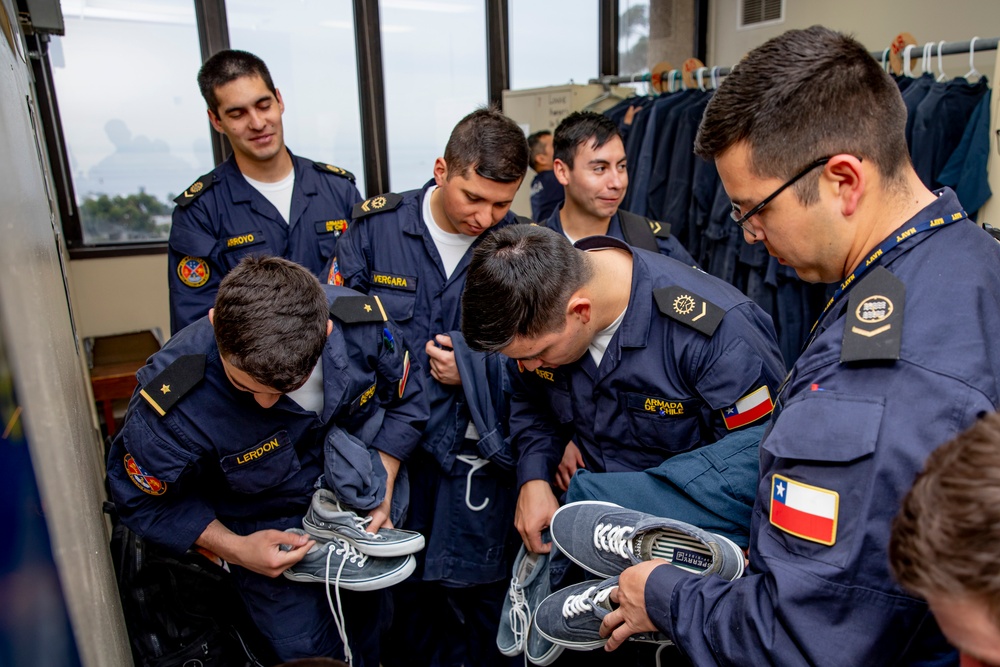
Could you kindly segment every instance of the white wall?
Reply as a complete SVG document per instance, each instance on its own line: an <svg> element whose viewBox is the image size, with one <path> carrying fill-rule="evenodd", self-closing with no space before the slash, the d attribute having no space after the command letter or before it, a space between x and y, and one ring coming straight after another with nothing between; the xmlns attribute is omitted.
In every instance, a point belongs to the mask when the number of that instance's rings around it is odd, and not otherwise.
<svg viewBox="0 0 1000 667"><path fill-rule="evenodd" d="M161 254L109 258L81 259L70 262L69 281L78 331L80 338L131 332L159 327L164 339L170 336L166 253Z"/></svg>
<svg viewBox="0 0 1000 667"><path fill-rule="evenodd" d="M1000 36L1000 0L908 0L904 2L887 2L868 0L785 0L785 20L779 24L741 30L737 28L740 0L713 0L710 4L708 50L706 66L731 66L750 50L772 37L794 28L804 28L818 24L853 35L871 51L887 48L898 33L910 32L920 45L930 41L966 41L975 36L986 38ZM968 55L944 56L945 71L951 76L961 76L969 70ZM977 52L975 62L978 70L991 75L994 68L995 52ZM919 56L920 46L913 50Z"/></svg>

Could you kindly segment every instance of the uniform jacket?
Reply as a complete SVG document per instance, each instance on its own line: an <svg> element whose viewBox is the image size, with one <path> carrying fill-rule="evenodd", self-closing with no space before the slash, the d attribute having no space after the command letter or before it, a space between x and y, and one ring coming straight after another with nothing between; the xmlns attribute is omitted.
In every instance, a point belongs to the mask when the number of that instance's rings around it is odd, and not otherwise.
<svg viewBox="0 0 1000 667"><path fill-rule="evenodd" d="M137 533L180 553L190 547L214 518L238 532L234 525L304 515L317 480L323 472L324 441L332 425L363 436L368 420L381 419L381 426L371 441L375 448L404 461L417 444L428 415L421 389L422 376L414 364L407 377L405 369L406 348L402 336L391 322L345 323L337 319L322 351L324 407L321 415L305 410L285 395L269 410L259 406L251 394L233 387L222 366L212 326L205 317L175 335L137 374L139 385L132 398L122 431L114 441L107 461L111 492L123 521ZM194 386L161 415L152 403L164 402L180 389L180 380L168 376L178 359L190 361L189 355L205 364L202 374L193 376ZM328 300L359 295L349 289L326 286ZM392 345L387 344L386 330L396 331Z"/></svg>
<svg viewBox="0 0 1000 667"><path fill-rule="evenodd" d="M724 419L724 413L755 390L771 401L785 372L778 348L770 318L738 290L696 269L649 252L633 249L610 237L593 237L577 247L621 247L634 255L630 301L622 322L597 368L588 352L571 365L512 373L511 436L518 458L518 485L533 479L552 479L568 435L580 449L587 469L596 472L640 471L657 466L671 456L714 442L731 429L750 424ZM661 312L654 289L677 288L666 304L691 319L701 312L702 304L721 319L711 335Z"/></svg>
<svg viewBox="0 0 1000 667"><path fill-rule="evenodd" d="M168 246L168 278L170 294L171 329L174 333L206 314L213 304L219 282L246 254L264 254L283 257L304 266L319 277L334 253L338 238L347 227L352 206L361 199L350 173L336 167L314 162L292 155L295 176L290 213L291 220L286 222L270 202L245 180L232 156L177 197Z"/></svg>
<svg viewBox="0 0 1000 667"><path fill-rule="evenodd" d="M553 170L537 173L531 184L530 197L532 220L537 221L544 221L561 205L565 197L564 187L557 179Z"/></svg>
<svg viewBox="0 0 1000 667"><path fill-rule="evenodd" d="M943 190L937 200L892 235L901 242L875 261L902 285L906 296L889 299L898 318L881 324L902 327L897 359L841 361L845 340L852 341L857 317L872 296L855 305L846 298L838 301L819 324L816 337L797 360L780 395L770 426L760 445L761 473L751 524L749 574L736 582L688 577L672 567L658 567L647 580L645 600L651 618L696 665L878 665L927 663L938 657L943 640L925 604L903 592L890 575L887 548L892 518L929 453L998 405L1000 373L1000 246L968 219L911 235L911 224L949 218L962 208L951 190ZM810 510L800 499L813 498L812 514L826 520L819 536L816 526L797 529L786 508ZM877 268L868 270L852 288L859 298L867 295Z"/></svg>

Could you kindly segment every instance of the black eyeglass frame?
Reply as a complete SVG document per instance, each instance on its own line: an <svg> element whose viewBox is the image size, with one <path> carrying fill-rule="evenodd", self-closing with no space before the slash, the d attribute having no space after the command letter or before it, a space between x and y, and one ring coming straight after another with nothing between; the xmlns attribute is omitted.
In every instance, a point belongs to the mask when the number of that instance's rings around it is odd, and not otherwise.
<svg viewBox="0 0 1000 667"><path fill-rule="evenodd" d="M743 215L739 216L739 212L733 203L733 209L730 213L730 218L747 234L756 239L756 233L746 224L748 220L759 213L774 199L786 189L797 182L813 170L828 163L835 156L831 155L815 160L779 187L773 192Z"/></svg>

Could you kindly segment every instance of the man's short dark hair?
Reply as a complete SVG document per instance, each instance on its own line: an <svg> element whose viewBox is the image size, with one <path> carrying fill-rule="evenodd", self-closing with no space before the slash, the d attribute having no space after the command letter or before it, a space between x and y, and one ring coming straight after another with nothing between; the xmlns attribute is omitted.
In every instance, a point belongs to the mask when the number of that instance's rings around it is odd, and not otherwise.
<svg viewBox="0 0 1000 667"><path fill-rule="evenodd" d="M502 183L514 183L523 178L528 167L528 149L524 133L517 124L494 107L482 107L467 115L453 129L445 149L444 158L448 168L449 179L454 175L466 175L470 167L478 175L489 180Z"/></svg>
<svg viewBox="0 0 1000 667"><path fill-rule="evenodd" d="M792 30L772 39L747 54L721 84L706 108L696 139L695 152L706 160L718 157L738 142L747 142L751 171L757 177L786 179L820 157L846 153L872 162L888 185L903 183L903 168L910 163L905 136L906 110L896 84L861 44L851 37L817 26L804 30ZM793 186L799 199L805 206L813 203L818 195L818 171Z"/></svg>
<svg viewBox="0 0 1000 667"><path fill-rule="evenodd" d="M554 134L553 143L554 159L561 160L572 170L576 153L579 147L585 144L591 144L594 149L599 149L615 137L620 137L620 133L616 123L606 116L593 112L573 112L562 120L557 127Z"/></svg>
<svg viewBox="0 0 1000 667"><path fill-rule="evenodd" d="M566 308L572 294L588 281L592 273L583 253L572 246L566 237L546 227L519 223L493 231L480 243L473 253L462 298L462 333L471 349L481 351L498 351L510 345L516 337L535 337L561 330L565 323Z"/></svg>
<svg viewBox="0 0 1000 667"><path fill-rule="evenodd" d="M984 603L994 624L1000 629L1000 494L1000 414L990 413L930 455L922 472L905 498L893 524L889 548L890 562L896 578L905 588L925 598L942 595L954 598L969 598Z"/></svg>
<svg viewBox="0 0 1000 667"><path fill-rule="evenodd" d="M202 66L198 74L198 83L200 91L210 110L218 117L219 111L218 107L219 103L215 93L216 89L238 78L260 76L268 89L273 94L278 95L267 67L263 60L251 53L239 50L223 50L210 57Z"/></svg>
<svg viewBox="0 0 1000 667"><path fill-rule="evenodd" d="M244 259L222 280L216 296L213 322L217 344L221 353L228 362L263 385L283 393L298 389L306 380L318 361L327 337L328 308L326 295L316 278L304 267L282 258L250 256Z"/></svg>
<svg viewBox="0 0 1000 667"><path fill-rule="evenodd" d="M544 153L544 146L542 139L547 136L551 136L552 132L548 130L541 130L531 134L527 138L529 153L529 163L533 170L537 171L537 158Z"/></svg>

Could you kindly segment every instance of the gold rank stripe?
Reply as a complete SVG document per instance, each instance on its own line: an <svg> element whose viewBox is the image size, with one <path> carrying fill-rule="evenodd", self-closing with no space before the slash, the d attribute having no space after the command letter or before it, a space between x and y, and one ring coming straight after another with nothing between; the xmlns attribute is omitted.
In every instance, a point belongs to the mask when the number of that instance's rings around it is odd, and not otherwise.
<svg viewBox="0 0 1000 667"><path fill-rule="evenodd" d="M165 412L155 400L154 400L144 389L140 391L141 396L152 406L161 417L165 416Z"/></svg>
<svg viewBox="0 0 1000 667"><path fill-rule="evenodd" d="M381 316L383 317L383 321L388 321L388 317L379 297L377 295L373 297L380 311Z"/></svg>

